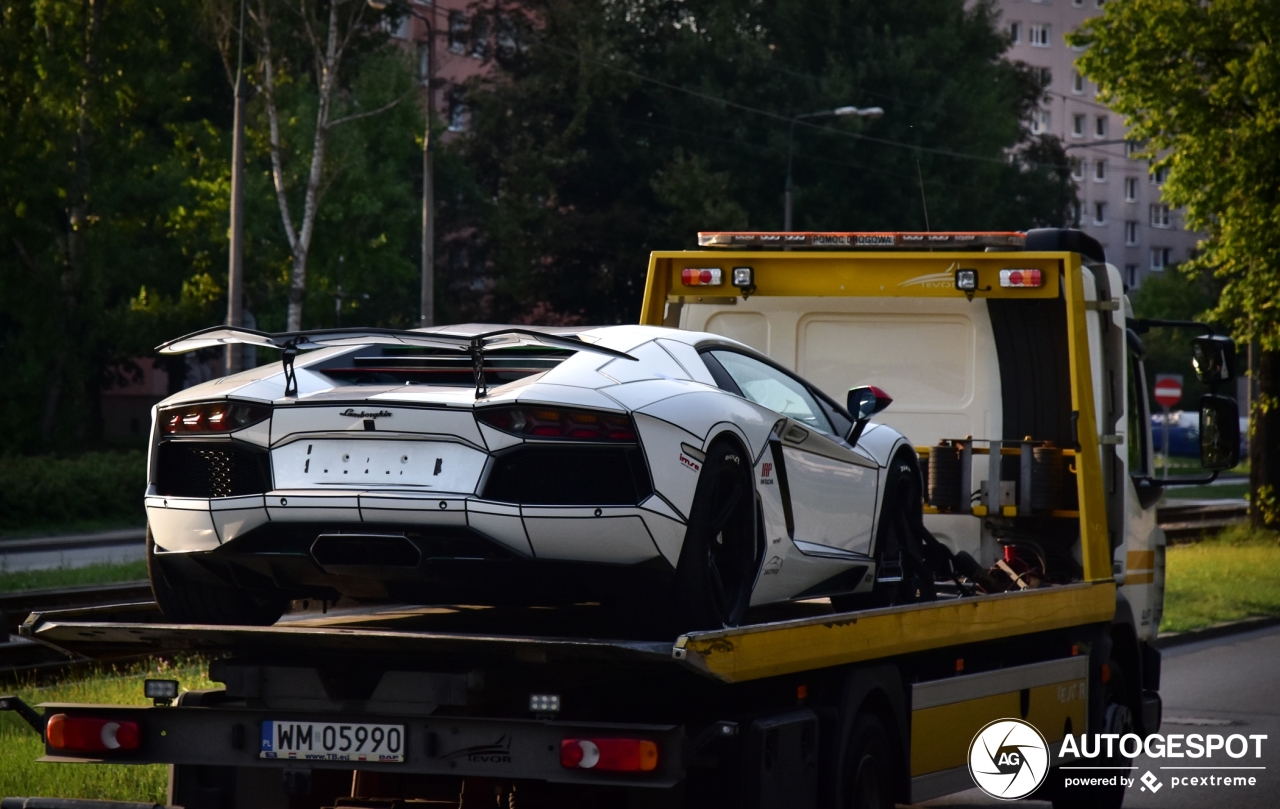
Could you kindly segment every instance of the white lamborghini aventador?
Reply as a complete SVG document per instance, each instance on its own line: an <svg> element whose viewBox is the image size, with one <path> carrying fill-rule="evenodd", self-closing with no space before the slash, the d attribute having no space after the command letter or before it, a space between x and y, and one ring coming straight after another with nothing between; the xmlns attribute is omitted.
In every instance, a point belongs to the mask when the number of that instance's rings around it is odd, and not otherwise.
<svg viewBox="0 0 1280 809"><path fill-rule="evenodd" d="M900 432L868 421L891 400L869 386L852 389L846 408L746 345L712 334L636 326L563 329L467 325L408 331L353 329L277 334L217 327L160 346L167 354L239 342L281 350L283 361L186 389L156 406L146 500L152 585L163 611L175 621L272 624L291 598L391 600L419 604L526 604L645 602L677 630L735 625L752 605L828 596L838 603L882 603L911 582L912 526L919 523L921 483L915 453Z"/></svg>

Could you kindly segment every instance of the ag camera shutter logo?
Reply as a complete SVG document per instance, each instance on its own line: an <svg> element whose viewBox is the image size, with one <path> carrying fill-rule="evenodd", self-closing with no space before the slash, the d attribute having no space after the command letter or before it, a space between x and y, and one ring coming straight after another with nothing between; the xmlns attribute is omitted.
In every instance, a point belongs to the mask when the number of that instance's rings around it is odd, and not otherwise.
<svg viewBox="0 0 1280 809"><path fill-rule="evenodd" d="M1000 719L987 724L975 736L970 745L968 763L970 773L976 785L986 794L999 800L1017 800L1030 795L1045 781L1049 766L1049 752L1047 740L1033 725L1018 719Z"/></svg>

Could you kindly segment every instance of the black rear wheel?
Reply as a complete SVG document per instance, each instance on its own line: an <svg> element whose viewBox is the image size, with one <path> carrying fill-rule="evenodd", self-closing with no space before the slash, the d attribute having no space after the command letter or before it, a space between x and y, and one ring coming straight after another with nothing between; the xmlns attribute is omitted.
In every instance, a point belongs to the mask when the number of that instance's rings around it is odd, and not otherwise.
<svg viewBox="0 0 1280 809"><path fill-rule="evenodd" d="M680 632L698 629L716 629L739 624L745 617L760 561L760 543L757 535L756 508L750 460L734 441L717 438L708 450L700 472L685 539L677 565L674 598L674 628Z"/></svg>
<svg viewBox="0 0 1280 809"><path fill-rule="evenodd" d="M243 590L184 575L176 564L157 553L154 540L148 527L146 540L148 575L156 601L166 619L174 622L199 624L268 626L274 624L283 614L287 601L279 594Z"/></svg>
<svg viewBox="0 0 1280 809"><path fill-rule="evenodd" d="M844 809L891 809L895 804L892 787L894 770L893 749L886 731L878 718L870 713L858 716L849 732L843 766L843 790L841 805Z"/></svg>

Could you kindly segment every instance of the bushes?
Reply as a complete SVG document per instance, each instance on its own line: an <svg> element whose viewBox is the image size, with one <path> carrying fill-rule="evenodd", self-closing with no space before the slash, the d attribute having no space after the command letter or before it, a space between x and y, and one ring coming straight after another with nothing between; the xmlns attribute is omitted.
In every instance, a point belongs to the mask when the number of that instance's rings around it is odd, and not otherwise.
<svg viewBox="0 0 1280 809"><path fill-rule="evenodd" d="M9 533L59 529L86 529L145 524L143 498L146 486L146 457L142 451L124 452L93 452L70 458L46 456L0 458L0 532Z"/></svg>

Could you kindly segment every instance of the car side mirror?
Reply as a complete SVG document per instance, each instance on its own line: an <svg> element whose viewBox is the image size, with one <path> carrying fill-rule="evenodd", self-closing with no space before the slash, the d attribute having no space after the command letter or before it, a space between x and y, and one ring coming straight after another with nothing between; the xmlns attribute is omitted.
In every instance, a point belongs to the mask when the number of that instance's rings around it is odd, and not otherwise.
<svg viewBox="0 0 1280 809"><path fill-rule="evenodd" d="M847 439L852 444L857 442L871 417L887 408L894 401L885 391L874 386L859 386L848 391L846 407L849 413L855 418L855 423Z"/></svg>
<svg viewBox="0 0 1280 809"><path fill-rule="evenodd" d="M861 386L849 390L847 397L847 410L857 420L865 420L887 408L894 401L886 392L874 386Z"/></svg>
<svg viewBox="0 0 1280 809"><path fill-rule="evenodd" d="M1218 335L1202 335L1194 339L1192 350L1192 363L1197 377L1201 382L1211 384L1228 381L1236 377L1236 349L1234 341L1230 337Z"/></svg>
<svg viewBox="0 0 1280 809"><path fill-rule="evenodd" d="M1199 426L1201 466L1208 470L1230 469L1239 463L1240 449L1239 405L1233 398L1206 393L1200 400L1200 422Z"/></svg>

